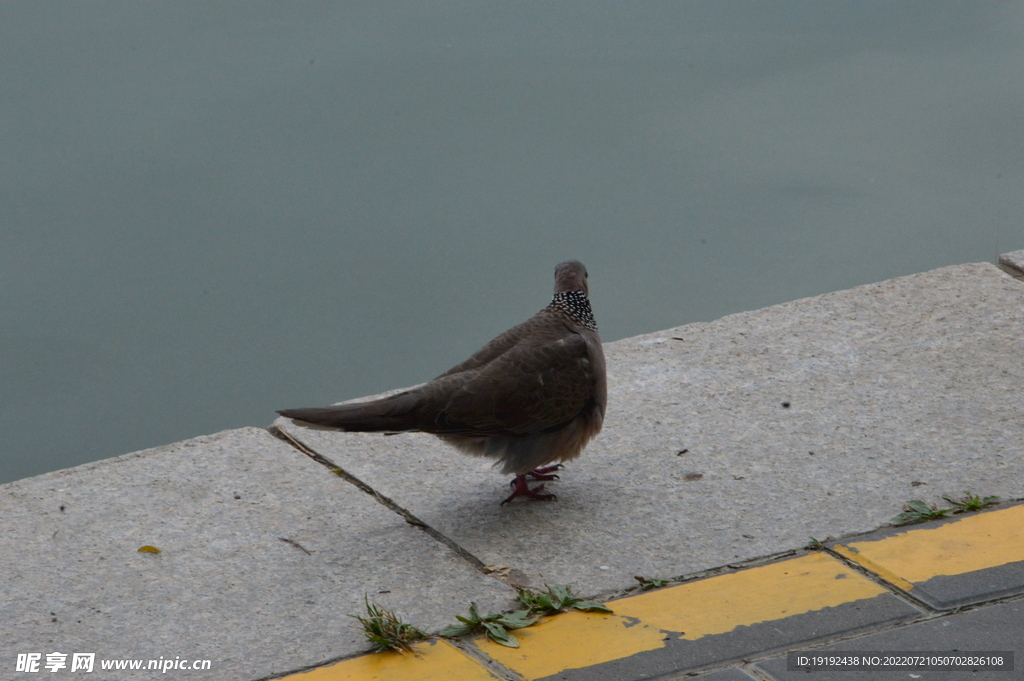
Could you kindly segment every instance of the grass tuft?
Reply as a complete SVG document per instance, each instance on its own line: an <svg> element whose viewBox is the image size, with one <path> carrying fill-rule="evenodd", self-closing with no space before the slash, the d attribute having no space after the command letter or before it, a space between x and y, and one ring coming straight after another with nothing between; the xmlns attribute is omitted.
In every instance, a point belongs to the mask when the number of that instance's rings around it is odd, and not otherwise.
<svg viewBox="0 0 1024 681"><path fill-rule="evenodd" d="M671 580L667 580L652 578L646 578L637 574L634 578L639 584L641 588L641 591L645 591L660 588L667 584Z"/></svg>
<svg viewBox="0 0 1024 681"><path fill-rule="evenodd" d="M953 498L951 495L943 495L943 499L955 507L955 513L971 512L981 510L999 503L1000 499L998 496L988 496L982 497L966 492L964 496L958 499Z"/></svg>
<svg viewBox="0 0 1024 681"><path fill-rule="evenodd" d="M363 629L363 635L373 646L375 651L380 652L388 650L395 650L401 652L414 652L411 646L413 642L427 638L427 634L414 626L403 622L395 613L368 601L368 597L364 597L367 616L348 615L359 621Z"/></svg>
<svg viewBox="0 0 1024 681"><path fill-rule="evenodd" d="M610 609L598 602L581 599L572 596L571 589L568 585L557 585L553 587L548 587L546 592L535 592L525 588L519 589L517 597L520 602L529 609L529 613L543 616L556 614L571 609L594 612L613 613Z"/></svg>
<svg viewBox="0 0 1024 681"><path fill-rule="evenodd" d="M939 509L935 503L930 506L923 501L919 500L910 500L904 507L904 512L892 518L890 522L896 525L901 525L918 523L945 517L946 514L951 513L954 509Z"/></svg>
<svg viewBox="0 0 1024 681"><path fill-rule="evenodd" d="M966 492L964 497L956 498L948 494L941 497L953 507L940 510L935 503L930 505L920 500L909 501L904 507L904 512L892 518L890 522L896 525L902 525L922 522L942 518L951 513L961 513L977 511L999 503L1000 498L996 496L979 496Z"/></svg>

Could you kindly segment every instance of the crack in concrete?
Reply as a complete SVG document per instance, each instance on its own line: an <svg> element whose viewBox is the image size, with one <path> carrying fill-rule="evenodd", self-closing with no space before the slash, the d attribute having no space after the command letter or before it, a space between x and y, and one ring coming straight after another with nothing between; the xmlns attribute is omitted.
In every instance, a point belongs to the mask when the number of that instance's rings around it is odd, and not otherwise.
<svg viewBox="0 0 1024 681"><path fill-rule="evenodd" d="M436 540L445 545L483 574L488 574L482 561L448 537L418 518L413 514L390 498L382 494L363 481L345 470L286 431L276 426L270 426L267 430L273 436L285 442L327 468L333 473L373 497L384 506L404 519L406 523L419 528Z"/></svg>

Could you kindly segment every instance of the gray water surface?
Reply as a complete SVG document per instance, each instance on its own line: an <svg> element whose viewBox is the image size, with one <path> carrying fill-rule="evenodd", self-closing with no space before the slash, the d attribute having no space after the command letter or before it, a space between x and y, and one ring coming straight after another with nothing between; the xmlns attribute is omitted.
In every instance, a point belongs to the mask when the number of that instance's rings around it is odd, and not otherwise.
<svg viewBox="0 0 1024 681"><path fill-rule="evenodd" d="M976 2L371 3L7 3L0 6L0 338L0 482L234 427L269 424L277 408L319 405L428 380L549 302L554 264L571 256L588 264L595 312L606 341L951 264L988 260L1024 244L1024 3Z"/></svg>

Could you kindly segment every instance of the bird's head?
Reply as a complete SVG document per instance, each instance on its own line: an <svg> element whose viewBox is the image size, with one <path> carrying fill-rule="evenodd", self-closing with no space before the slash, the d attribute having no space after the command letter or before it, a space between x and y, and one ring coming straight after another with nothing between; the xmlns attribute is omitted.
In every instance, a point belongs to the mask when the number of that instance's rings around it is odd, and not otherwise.
<svg viewBox="0 0 1024 681"><path fill-rule="evenodd" d="M589 296L589 290L587 280L587 271L584 265L580 262L576 260L568 260L560 263L556 266L555 273L555 283L554 292L557 293L573 291L582 291Z"/></svg>

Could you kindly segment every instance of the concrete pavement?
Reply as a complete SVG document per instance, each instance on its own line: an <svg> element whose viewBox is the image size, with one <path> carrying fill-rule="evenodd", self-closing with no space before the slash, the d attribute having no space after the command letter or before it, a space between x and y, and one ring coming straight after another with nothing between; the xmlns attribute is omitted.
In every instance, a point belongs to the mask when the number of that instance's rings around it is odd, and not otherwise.
<svg viewBox="0 0 1024 681"><path fill-rule="evenodd" d="M997 495L1007 501L1024 499L1024 402L1024 284L995 266L982 263L950 267L607 344L610 407L603 433L553 486L558 502L498 504L508 483L484 462L459 455L428 435L338 434L276 421L287 442L262 429L240 429L9 483L0 493L0 678L71 677L71 653L95 653L95 660L209 659L211 668L167 671L186 679L258 679L300 673L302 681L342 678L679 678L709 670L709 679L796 678L779 666L778 652L793 646L896 642L909 647L958 629L988 631L995 651L1020 620L1021 556L985 548L998 562L951 574L935 556L905 565L892 557L907 554L906 528L874 535L911 498L940 503L942 494ZM360 613L364 596L435 632L474 601L486 612L513 608L514 586L572 585L577 594L611 602L616 615L566 614L517 633L524 644L514 652L483 641L422 643L422 656L359 655L367 649L346 615ZM992 511L956 517L941 528L996 516L995 543L1020 519L1006 502ZM67 654L68 669L17 672L18 654ZM671 587L638 595L634 575L670 580ZM139 678L153 671L104 670L101 679ZM835 538L824 551L803 550L811 537ZM1023 678L994 670L970 678ZM976 527L958 545L971 555ZM1011 270L1024 251L1000 259Z"/></svg>

